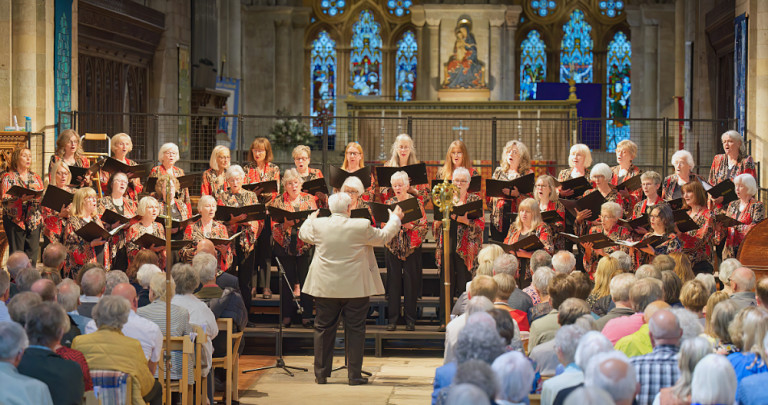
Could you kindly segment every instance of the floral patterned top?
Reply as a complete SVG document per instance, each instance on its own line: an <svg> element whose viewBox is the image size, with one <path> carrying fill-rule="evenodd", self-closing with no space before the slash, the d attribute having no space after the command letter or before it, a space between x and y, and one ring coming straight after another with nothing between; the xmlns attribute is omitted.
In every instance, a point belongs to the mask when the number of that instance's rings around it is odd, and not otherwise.
<svg viewBox="0 0 768 405"><path fill-rule="evenodd" d="M306 254L312 245L306 244L302 240L298 238L298 232L299 224L294 224L291 228L286 227L284 223L273 222L272 223L272 234L274 241L287 251L289 255L300 256ZM315 210L318 208L315 196L305 193L300 193L296 201L290 202L288 193L286 191L269 205L277 208L292 212L311 210ZM291 242L296 240L295 251L291 251Z"/></svg>
<svg viewBox="0 0 768 405"><path fill-rule="evenodd" d="M274 180L278 182L278 189L280 185L280 170L278 166L272 162L268 163L264 170L263 170L257 166L256 162L250 162L243 168L246 173L246 179L248 183L256 183ZM278 192L274 192L270 193L264 193L259 196L260 201L265 204L271 202L278 194Z"/></svg>
<svg viewBox="0 0 768 405"><path fill-rule="evenodd" d="M184 240L190 240L190 243L179 251L179 257L186 262L191 262L196 252L197 243L203 239L216 238L223 239L229 237L226 226L216 220L212 220L211 228L210 232L206 233L203 228L202 218L193 223L188 225L184 234ZM217 248L217 256L219 263L219 268L223 271L229 269L233 261L233 255L231 246L222 254Z"/></svg>
<svg viewBox="0 0 768 405"><path fill-rule="evenodd" d="M606 202L615 202L621 206L623 214L629 212L629 203L619 194L615 188L611 188L611 190L608 194L604 196ZM587 220L574 224L574 230L577 235L585 235L589 228L600 223L600 218L598 218L594 221L587 221ZM586 191L583 196L586 196L594 192L599 192L597 188L593 188Z"/></svg>
<svg viewBox="0 0 768 405"><path fill-rule="evenodd" d="M753 198L741 210L741 201L737 200L730 202L725 210L725 214L740 221L744 225L738 225L725 229L726 242L723 251L723 258L737 257L739 247L743 242L746 235L755 225L765 219L765 208L763 203Z"/></svg>
<svg viewBox="0 0 768 405"><path fill-rule="evenodd" d="M468 226L457 222L456 254L463 260L468 270L473 268L473 262L478 254L483 242L483 232L485 224L484 218L482 217L470 221ZM437 246L435 252L437 265L442 266L443 255L443 242L442 221L434 221L432 232L437 241ZM467 193L466 204L475 201L482 199L476 194Z"/></svg>
<svg viewBox="0 0 768 405"><path fill-rule="evenodd" d="M589 234L602 233L609 237L611 240L618 241L616 240L629 241L631 238L631 234L628 229L622 226L617 222L610 230L606 230L601 223L597 223L590 228ZM597 266L598 260L603 257L593 249L590 256L584 254L583 263L585 269L592 278ZM620 245L618 246L612 246L601 249L605 255L609 255L615 251L619 251L620 250L628 253L626 247Z"/></svg>
<svg viewBox="0 0 768 405"><path fill-rule="evenodd" d="M611 180L611 184L615 186L633 177L641 175L642 171L636 166L633 163L630 168L626 174L620 178L619 173L621 169L621 165L617 165L610 168L613 174ZM628 207L631 209L638 201L642 200L643 196L642 188L638 188L636 191L629 192ZM629 212L625 210L625 215L628 216Z"/></svg>
<svg viewBox="0 0 768 405"><path fill-rule="evenodd" d="M657 246L653 247L654 255L667 255L674 252L682 252L682 242L676 234L672 233L667 235L662 235L667 239ZM632 249L635 253L635 258L636 268L643 264L650 264L653 258L651 255L636 249ZM642 236L642 240L649 238L655 234L653 232L649 232Z"/></svg>
<svg viewBox="0 0 768 405"><path fill-rule="evenodd" d="M160 177L164 175L171 175L177 178L185 175L185 172L181 169L175 166L168 170L162 165L152 167L149 177ZM181 191L182 195L181 197L183 201L187 206L189 212L192 212L191 200L188 188L186 188ZM150 190L150 192L154 192L154 190Z"/></svg>
<svg viewBox="0 0 768 405"><path fill-rule="evenodd" d="M401 227L397 235L386 244L387 249L400 260L405 260L422 244L427 232L427 225L426 214L423 206L419 200L419 206L423 217L414 223L414 228L409 230ZM393 204L399 202L398 198L394 197L384 202L387 204Z"/></svg>
<svg viewBox="0 0 768 405"><path fill-rule="evenodd" d="M489 206L491 210L490 215L491 223L497 231L502 231L502 222L505 213L516 213L520 202L527 198L532 198L532 194L522 194L515 198L505 198L493 197L489 198ZM510 181L534 172L530 169L524 173L509 173L504 171L501 167L497 167L494 171L492 178L497 180Z"/></svg>
<svg viewBox="0 0 768 405"><path fill-rule="evenodd" d="M179 221L183 221L191 217L192 213L188 206L180 201L179 199L174 199L171 205L171 219ZM167 209L165 202L158 200L160 205L160 215L166 215Z"/></svg>
<svg viewBox="0 0 768 405"><path fill-rule="evenodd" d="M2 194L3 216L9 219L22 229L27 229L34 230L40 227L43 223L43 217L40 207L40 198L24 202L6 193L15 185L38 191L44 189L42 178L30 170L26 179L23 179L18 171L10 171L3 174L0 186L0 193Z"/></svg>
<svg viewBox="0 0 768 405"><path fill-rule="evenodd" d="M667 201L674 199L674 195L679 191L682 196L681 186L678 182L678 176L675 174L671 174L673 175L668 176L663 180L661 188L662 192L662 198ZM689 181L697 180L702 181L704 180L702 176L692 173L689 176Z"/></svg>
<svg viewBox="0 0 768 405"><path fill-rule="evenodd" d="M136 216L137 212L137 204L135 200L124 197L121 205L117 205L110 195L99 199L98 204L98 211L100 218L107 209L115 212L125 217L131 218ZM126 232L118 232L110 241L112 256L113 260L118 251L126 246ZM137 222L136 218L133 222Z"/></svg>
<svg viewBox="0 0 768 405"><path fill-rule="evenodd" d="M371 170L370 181L371 186L365 189L361 196L362 200L366 202L370 202L374 200L375 190L377 189L376 180L374 173L375 172ZM335 193L341 191L334 186L333 191Z"/></svg>
<svg viewBox="0 0 768 405"><path fill-rule="evenodd" d="M49 168L48 172L49 176L49 183L55 183L53 177L55 173L53 173L53 168L62 158L56 154L51 156L49 164ZM81 155L80 159L75 159L74 167L90 168L90 162L87 157Z"/></svg>
<svg viewBox="0 0 768 405"><path fill-rule="evenodd" d="M132 200L137 201L138 196L143 190L144 186L140 183L139 179L130 180L126 192L126 196ZM101 187L104 193L108 193L108 186L111 176L111 174L102 170L101 169L99 175L100 179ZM116 159L121 162L131 166L135 166L138 164L131 159L125 158L124 160Z"/></svg>
<svg viewBox="0 0 768 405"><path fill-rule="evenodd" d="M635 219L644 215L650 215L650 212L654 207L663 202L663 200L659 194L654 201L651 201L647 198L640 201L635 204L633 210L632 215L632 219Z"/></svg>
<svg viewBox="0 0 768 405"><path fill-rule="evenodd" d="M431 188L429 184L412 185L412 187L416 190L417 194L416 197L420 199L421 204L425 206L431 199ZM379 187L379 200L383 203L390 199L394 197L394 191L389 187ZM393 167L387 161L386 167ZM377 184L379 184L378 179L377 180Z"/></svg>
<svg viewBox="0 0 768 405"><path fill-rule="evenodd" d="M728 164L728 157L724 154L719 154L714 157L707 182L713 186L727 179L732 179L738 175L746 173L751 175L756 178L756 166L752 156L747 156L730 168Z"/></svg>
<svg viewBox="0 0 768 405"><path fill-rule="evenodd" d="M109 270L111 266L111 258L109 242L103 245L95 247L90 246L90 244L74 232L89 222L80 217L71 216L65 223L63 235L63 243L67 249L68 253L67 258L67 268L70 275L75 276L84 264L93 262L102 265L105 269ZM103 248L103 261L99 261L97 251ZM92 220L99 225L103 226L102 222L95 214Z"/></svg>
<svg viewBox="0 0 768 405"><path fill-rule="evenodd" d="M548 225L542 222L533 232L542 243L544 246L544 250L551 255L555 253L555 249L553 239L553 235ZM503 243L506 244L513 244L526 237L532 234L530 232L523 234L521 229L518 228L514 222L510 227L508 234ZM533 271L528 263L528 268L526 269L525 279L531 279ZM514 254L517 252L512 252L510 253Z"/></svg>
<svg viewBox="0 0 768 405"><path fill-rule="evenodd" d="M41 212L43 219L43 234L49 242L61 242L63 229L66 219L59 216L59 211L55 211L47 207L41 206ZM76 190L66 185L63 189L68 192L72 193Z"/></svg>
<svg viewBox="0 0 768 405"><path fill-rule="evenodd" d="M163 239L166 239L165 230L164 226L158 222L154 221L149 227L145 227L139 222L133 223L125 232L125 240L127 240L127 251L128 263L130 264L136 256L143 248L135 244L134 242L145 233L148 233ZM159 259L158 267L165 269L167 254L165 250L158 252L156 252Z"/></svg>
<svg viewBox="0 0 768 405"><path fill-rule="evenodd" d="M252 221L236 225L228 225L228 230L231 235L241 231L243 232L238 239L241 249L246 253L250 253L254 248L263 227L264 220L259 221ZM233 207L239 207L258 204L259 202L256 194L248 190L240 189L239 193L233 193L229 190L222 192L219 196L218 204Z"/></svg>
<svg viewBox="0 0 768 405"><path fill-rule="evenodd" d="M542 213L546 211L556 211L562 219L551 223L547 224L552 234L555 250L561 250L565 249L565 243L566 239L558 235L560 234L558 233L565 232L565 220L566 210L563 204L558 200L556 201L549 201L545 210L541 210Z"/></svg>
<svg viewBox="0 0 768 405"><path fill-rule="evenodd" d="M313 180L324 177L322 173L319 169L312 168L308 168L308 175L301 176L304 182ZM327 195L320 197L315 196L316 200L317 208L327 208Z"/></svg>
<svg viewBox="0 0 768 405"><path fill-rule="evenodd" d="M573 179L573 178L577 178L572 176L573 172L573 168L562 169L558 174L557 179L560 182ZM584 177L588 179L590 178L590 172L589 168L585 168L585 172L583 177ZM578 176L576 177L580 177L582 176Z"/></svg>
<svg viewBox="0 0 768 405"><path fill-rule="evenodd" d="M529 286L523 289L523 292L527 294L531 299L534 306L535 306L540 303L541 303L541 298L539 294L536 290L533 285L529 285Z"/></svg>
<svg viewBox="0 0 768 405"><path fill-rule="evenodd" d="M218 200L220 194L229 189L225 176L226 172L224 171L219 175L214 169L210 168L204 172L202 176L201 195L210 195Z"/></svg>
<svg viewBox="0 0 768 405"><path fill-rule="evenodd" d="M683 245L682 251L688 255L693 266L699 262L706 261L711 263L714 251L713 246L714 242L713 238L714 228L714 217L709 209L704 208L694 215L690 215L693 220L701 227L697 230L693 230L679 235Z"/></svg>

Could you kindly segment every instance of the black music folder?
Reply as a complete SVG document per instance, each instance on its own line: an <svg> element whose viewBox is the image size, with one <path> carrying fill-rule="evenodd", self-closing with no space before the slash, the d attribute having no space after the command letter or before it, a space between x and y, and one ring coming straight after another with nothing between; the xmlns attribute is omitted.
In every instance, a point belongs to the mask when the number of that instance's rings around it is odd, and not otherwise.
<svg viewBox="0 0 768 405"><path fill-rule="evenodd" d="M458 217L468 214L467 217L471 220L477 219L483 217L483 200L476 200L462 205L454 206L451 211L451 216L455 215ZM434 220L439 221L443 219L442 212L437 208L435 208L434 213Z"/></svg>
<svg viewBox="0 0 768 405"><path fill-rule="evenodd" d="M731 217L724 214L717 214L715 218L715 222L718 223L722 224L726 228L735 226L740 225L746 225L737 219Z"/></svg>
<svg viewBox="0 0 768 405"><path fill-rule="evenodd" d="M532 172L516 179L508 181L493 179L486 179L486 197L493 197L510 198L502 192L505 187L511 191L515 186L520 194L528 194L533 192L535 181L535 176Z"/></svg>
<svg viewBox="0 0 768 405"><path fill-rule="evenodd" d="M133 178L147 178L152 168L152 164L148 163L133 165L129 165L119 161L111 157L107 157L101 166L101 170L110 173L114 173L121 172Z"/></svg>
<svg viewBox="0 0 768 405"><path fill-rule="evenodd" d="M68 166L71 173L71 178L70 185L76 187L81 187L82 183L92 172L93 167L89 168L85 168L77 166Z"/></svg>
<svg viewBox="0 0 768 405"><path fill-rule="evenodd" d="M493 243L498 245L502 247L505 252L515 254L518 250L522 250L530 252L544 248L543 244L536 235L532 234L512 244L506 244L496 241L490 241Z"/></svg>
<svg viewBox="0 0 768 405"><path fill-rule="evenodd" d="M602 233L596 233L585 235L580 237L573 234L567 233L559 233L564 237L569 240L577 244L586 243L593 243L593 249L602 249L604 248L618 245L619 243L609 238L608 236L601 232Z"/></svg>
<svg viewBox="0 0 768 405"><path fill-rule="evenodd" d="M24 187L18 185L14 185L5 193L11 196L18 198L20 198L28 196L39 197L43 194L44 190L34 190Z"/></svg>
<svg viewBox="0 0 768 405"><path fill-rule="evenodd" d="M181 220L171 219L171 229L177 229L183 231L187 228L188 225L195 222L201 218L201 214L197 214L185 220ZM164 215L158 215L155 221L162 224L166 227L166 221L167 217Z"/></svg>
<svg viewBox="0 0 768 405"><path fill-rule="evenodd" d="M176 178L179 183L179 190L176 190L177 192L186 188L192 187L196 181L202 177L202 172L181 176ZM145 187L148 192L155 192L156 182L157 184L158 177L150 177L146 179ZM242 186L245 188L245 185Z"/></svg>
<svg viewBox="0 0 768 405"><path fill-rule="evenodd" d="M260 182L248 184L243 184L242 187L244 189L255 192L256 189L262 189L258 194L278 192L278 185L276 180L270 180L268 181Z"/></svg>
<svg viewBox="0 0 768 405"><path fill-rule="evenodd" d="M618 220L620 224L633 230L637 228L650 229L650 226L648 214L644 214L632 220L620 219Z"/></svg>
<svg viewBox="0 0 768 405"><path fill-rule="evenodd" d="M232 243L235 239L241 236L242 232L238 232L227 238L209 238L209 239L215 246L224 245Z"/></svg>
<svg viewBox="0 0 768 405"><path fill-rule="evenodd" d="M67 191L52 185L49 185L46 189L45 193L42 198L41 205L51 209L57 212L61 211L63 207L68 205L72 202L73 198L73 194Z"/></svg>
<svg viewBox="0 0 768 405"><path fill-rule="evenodd" d="M542 219L542 221L548 224L549 224L560 221L564 221L564 218L560 216L560 214L556 211L558 210L548 210L550 211L545 211L541 213Z"/></svg>
<svg viewBox="0 0 768 405"><path fill-rule="evenodd" d="M396 206L400 206L404 214L404 217L401 222L406 223L416 221L422 218L422 211L417 198L413 197L393 204L386 204L373 202L370 205L373 217L377 223L386 222L389 220L389 210L394 210Z"/></svg>
<svg viewBox="0 0 768 405"><path fill-rule="evenodd" d="M305 220L310 214L318 210L315 209L300 211L293 212L270 206L267 209L272 221L280 223L287 221L285 220L301 221Z"/></svg>
<svg viewBox="0 0 768 405"><path fill-rule="evenodd" d="M369 209L367 208L359 208L351 210L350 218L363 218L373 222L373 218Z"/></svg>
<svg viewBox="0 0 768 405"><path fill-rule="evenodd" d="M468 190L470 192L476 193L481 191L482 181L482 177L478 175L476 176L471 176L470 183ZM437 184L443 183L445 180L441 179L434 179L431 184L433 189ZM452 180L447 180L450 183L452 183Z"/></svg>
<svg viewBox="0 0 768 405"><path fill-rule="evenodd" d="M166 247L166 241L165 239L149 233L145 233L132 242L142 248L149 249L154 245L156 247ZM192 240L171 240L171 250L178 250L192 242Z"/></svg>
<svg viewBox="0 0 768 405"><path fill-rule="evenodd" d="M735 185L731 179L726 179L718 184L710 187L706 192L714 199L721 197L723 197L723 206L725 206L730 202L735 200L738 198L735 192Z"/></svg>
<svg viewBox="0 0 768 405"><path fill-rule="evenodd" d="M376 167L376 176L380 187L391 187L391 176L398 171L405 171L408 175L410 179L410 185L413 186L423 184L430 184L427 175L426 166L423 162L418 164L396 167L380 166Z"/></svg>
<svg viewBox="0 0 768 405"><path fill-rule="evenodd" d="M301 191L313 195L319 192L328 195L328 188L324 178L318 178L316 179L303 182L302 186Z"/></svg>
<svg viewBox="0 0 768 405"><path fill-rule="evenodd" d="M246 214L246 218L237 222L240 223L266 219L266 206L263 204L254 204L252 205L244 206L240 207L218 206L216 211L215 218L217 220L228 224L232 217L236 217L243 214Z"/></svg>
<svg viewBox="0 0 768 405"><path fill-rule="evenodd" d="M354 172L348 172L340 167L331 165L329 180L330 186L340 190L344 182L349 177L355 176L360 179L365 189L368 189L371 185L371 166L366 166Z"/></svg>
<svg viewBox="0 0 768 405"><path fill-rule="evenodd" d="M560 199L560 201L569 212L576 216L576 210L582 211L586 209L591 210L591 216L586 220L590 221L594 221L599 217L601 210L601 206L605 203L605 199L599 191L595 191L577 200Z"/></svg>
<svg viewBox="0 0 768 405"><path fill-rule="evenodd" d="M681 209L673 211L674 220L677 227L679 231L684 233L691 231L698 230L700 227L689 215L686 210Z"/></svg>
<svg viewBox="0 0 768 405"><path fill-rule="evenodd" d="M634 242L628 241L617 241L618 244L624 246L638 248L647 247L645 246L656 247L662 243L667 239L662 236L656 235L652 235L639 241Z"/></svg>
<svg viewBox="0 0 768 405"><path fill-rule="evenodd" d="M127 223L119 226L110 231L108 231L99 225L95 222L92 221L87 223L83 226L75 231L75 233L88 242L101 238L106 241L128 226Z"/></svg>
<svg viewBox="0 0 768 405"><path fill-rule="evenodd" d="M566 197L569 199L575 199L582 196L588 189L592 188L592 184L588 181L586 177L580 176L572 179L560 182L559 183L562 189L568 189L573 190L573 195Z"/></svg>
<svg viewBox="0 0 768 405"><path fill-rule="evenodd" d="M132 217L126 217L116 212L109 209L106 209L102 215L100 220L104 223L111 224L120 224L120 225L128 223L134 218Z"/></svg>
<svg viewBox="0 0 768 405"><path fill-rule="evenodd" d="M616 188L619 191L626 189L627 191L632 192L637 190L642 187L642 181L641 176L642 175L638 174L625 180L617 185Z"/></svg>

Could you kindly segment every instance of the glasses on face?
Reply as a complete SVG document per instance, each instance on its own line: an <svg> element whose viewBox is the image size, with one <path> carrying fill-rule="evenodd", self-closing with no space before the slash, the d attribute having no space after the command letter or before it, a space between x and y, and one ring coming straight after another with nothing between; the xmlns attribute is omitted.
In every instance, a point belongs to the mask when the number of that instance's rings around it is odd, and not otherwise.
<svg viewBox="0 0 768 405"><path fill-rule="evenodd" d="M360 152L356 151L349 151L345 153L349 156L360 156Z"/></svg>
<svg viewBox="0 0 768 405"><path fill-rule="evenodd" d="M178 154L178 153L174 151L166 151L164 154L164 155L170 157L179 155Z"/></svg>
<svg viewBox="0 0 768 405"><path fill-rule="evenodd" d="M309 159L309 157L299 157L294 159L296 161L308 161Z"/></svg>
<svg viewBox="0 0 768 405"><path fill-rule="evenodd" d="M470 182L469 180L463 179L454 179L453 182L455 184L466 184Z"/></svg>
<svg viewBox="0 0 768 405"><path fill-rule="evenodd" d="M451 156L462 156L463 154L463 152L457 151L453 151L455 152L451 152Z"/></svg>
<svg viewBox="0 0 768 405"><path fill-rule="evenodd" d="M360 193L356 190L346 189L343 191L348 194L357 195Z"/></svg>
<svg viewBox="0 0 768 405"><path fill-rule="evenodd" d="M124 179L115 179L113 182L116 184L128 184L128 180Z"/></svg>
<svg viewBox="0 0 768 405"><path fill-rule="evenodd" d="M409 150L410 150L410 146L406 144L407 145L398 145L398 147L397 149L402 151Z"/></svg>
<svg viewBox="0 0 768 405"><path fill-rule="evenodd" d="M85 201L94 201L94 202L98 200L97 197L93 196L90 196L85 198Z"/></svg>
<svg viewBox="0 0 768 405"><path fill-rule="evenodd" d="M601 214L601 217L605 219L617 219L617 217L611 214Z"/></svg>
<svg viewBox="0 0 768 405"><path fill-rule="evenodd" d="M649 217L653 219L657 219L661 217L660 216L659 214L650 214Z"/></svg>

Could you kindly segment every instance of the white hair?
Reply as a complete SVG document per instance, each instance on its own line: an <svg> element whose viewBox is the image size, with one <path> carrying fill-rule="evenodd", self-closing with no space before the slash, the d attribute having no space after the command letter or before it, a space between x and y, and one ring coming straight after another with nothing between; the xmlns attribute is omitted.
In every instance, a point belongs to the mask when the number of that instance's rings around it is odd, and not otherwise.
<svg viewBox="0 0 768 405"><path fill-rule="evenodd" d="M146 215L146 210L149 205L152 204L159 208L160 206L159 202L154 197L150 196L146 196L140 199L137 207L137 211L136 211L138 215L142 216Z"/></svg>
<svg viewBox="0 0 768 405"><path fill-rule="evenodd" d="M395 181L398 180L402 181L404 186L406 187L410 187L410 179L408 175L405 171L400 171L393 173L390 179L390 184L394 184Z"/></svg>
<svg viewBox="0 0 768 405"><path fill-rule="evenodd" d="M598 387L608 392L615 401L626 400L632 400L635 396L637 384L636 372L634 366L630 364L629 359L623 352L613 351L598 354L589 361L585 375L584 385L590 387ZM617 360L626 364L626 373L623 378L617 380L610 376L605 376L601 367L605 362L611 360Z"/></svg>
<svg viewBox="0 0 768 405"><path fill-rule="evenodd" d="M522 402L528 395L531 390L533 381L535 376L533 368L530 361L522 353L515 351L511 351L497 357L493 362L491 367L495 374L499 383L499 388L496 399L512 402Z"/></svg>
<svg viewBox="0 0 768 405"><path fill-rule="evenodd" d="M629 301L629 290L636 280L635 274L629 273L622 273L613 277L610 282L609 287L610 294L614 302L624 302Z"/></svg>
<svg viewBox="0 0 768 405"><path fill-rule="evenodd" d="M11 360L21 353L28 347L29 343L25 330L20 324L12 321L7 321L3 322L0 322L0 360Z"/></svg>
<svg viewBox="0 0 768 405"><path fill-rule="evenodd" d="M576 265L576 259L572 252L564 250L560 250L553 255L552 260L552 265L556 273L568 274L573 271Z"/></svg>
<svg viewBox="0 0 768 405"><path fill-rule="evenodd" d="M678 150L672 155L671 162L672 166L675 166L676 162L681 159L685 159L685 160L692 169L695 165L692 154L686 150Z"/></svg>
<svg viewBox="0 0 768 405"><path fill-rule="evenodd" d="M586 387L582 386L573 391L568 395L563 403L565 405L572 405L595 404L610 405L615 404L612 397L604 390L596 387Z"/></svg>
<svg viewBox="0 0 768 405"><path fill-rule="evenodd" d="M715 279L713 275L708 273L700 273L696 275L695 279L701 281L709 291L709 295L713 294L716 290L716 283Z"/></svg>
<svg viewBox="0 0 768 405"><path fill-rule="evenodd" d="M178 156L179 154L179 149L177 145L173 143L164 143L160 148L158 154L158 160L162 161L163 159L162 158L165 153L170 150L175 151Z"/></svg>
<svg viewBox="0 0 768 405"><path fill-rule="evenodd" d="M453 171L452 175L452 179L454 179L457 177L464 177L469 181L471 180L471 176L469 170L464 167L458 167Z"/></svg>
<svg viewBox="0 0 768 405"><path fill-rule="evenodd" d="M738 268L742 266L739 260L735 258L730 258L723 260L720 264L718 274L719 272L718 278L726 285L730 283L730 278L733 272Z"/></svg>
<svg viewBox="0 0 768 405"><path fill-rule="evenodd" d="M446 387L449 391L445 403L447 405L463 405L468 404L479 405L490 404L490 400L486 392L475 384L467 383L462 383L452 386Z"/></svg>
<svg viewBox="0 0 768 405"><path fill-rule="evenodd" d="M580 143L574 145L570 148L569 155L578 153L583 155L585 161L584 166L589 167L593 162L590 149L587 145ZM571 162L569 158L568 160L569 166L573 167Z"/></svg>
<svg viewBox="0 0 768 405"><path fill-rule="evenodd" d="M603 335L599 332L595 331L589 331L579 339L574 357L574 361L580 369L585 370L591 358L600 353L607 352L614 350L613 344Z"/></svg>
<svg viewBox="0 0 768 405"><path fill-rule="evenodd" d="M349 187L354 189L357 191L358 195L362 195L365 191L362 181L358 177L354 176L351 176L346 179L342 185L341 190L343 191L345 187Z"/></svg>
<svg viewBox="0 0 768 405"><path fill-rule="evenodd" d="M348 210L351 203L351 197L346 193L335 193L328 198L328 205L331 213L346 213Z"/></svg>
<svg viewBox="0 0 768 405"><path fill-rule="evenodd" d="M607 164L603 163L599 163L594 165L590 171L590 179L594 181L594 177L600 175L604 177L607 181L611 180L613 174L610 168Z"/></svg>
<svg viewBox="0 0 768 405"><path fill-rule="evenodd" d="M215 280L218 269L218 263L216 257L206 252L199 252L193 257L192 264L193 268L197 271L200 282L203 283L213 280Z"/></svg>
<svg viewBox="0 0 768 405"><path fill-rule="evenodd" d="M619 266L623 272L632 272L632 258L625 252L620 250L616 250L609 255L618 260Z"/></svg>
<svg viewBox="0 0 768 405"><path fill-rule="evenodd" d="M722 355L716 354L707 354L696 366L694 370L691 385L691 402L702 404L730 404L734 403L737 386L737 380L735 372L729 360Z"/></svg>
<svg viewBox="0 0 768 405"><path fill-rule="evenodd" d="M245 177L245 173L243 169L240 165L230 165L227 169L225 173L225 178L228 180L239 176L241 177Z"/></svg>
<svg viewBox="0 0 768 405"><path fill-rule="evenodd" d="M482 296L473 297L467 302L465 311L467 318L467 324L469 324L470 319L468 318L473 318L472 315L478 313L483 313L487 315L491 320L495 327L495 322L491 316L486 312L494 308L493 303L486 297Z"/></svg>
<svg viewBox="0 0 768 405"><path fill-rule="evenodd" d="M682 334L681 341L687 339L694 338L703 333L703 327L698 316L688 309L678 307L668 309L676 316L679 325L682 330ZM649 329L651 325L649 321Z"/></svg>
<svg viewBox="0 0 768 405"><path fill-rule="evenodd" d="M216 200L213 196L209 195L204 195L202 196L201 196L198 202L198 211L202 211L203 207L207 204L209 203L213 203L215 207L217 205Z"/></svg>
<svg viewBox="0 0 768 405"><path fill-rule="evenodd" d="M601 214L608 213L618 219L623 217L623 210L621 206L617 203L612 201L609 201L602 204L601 209ZM591 172L594 173L594 171Z"/></svg>
<svg viewBox="0 0 768 405"><path fill-rule="evenodd" d="M555 273L551 268L547 267L540 267L536 269L532 277L532 283L534 287L540 294L544 295L548 294L547 287L551 279L554 277Z"/></svg>
<svg viewBox="0 0 768 405"><path fill-rule="evenodd" d="M728 130L721 135L721 142L726 136L728 137L732 140L738 142L740 145L740 149L744 143L744 140L742 136L738 131L734 130Z"/></svg>
<svg viewBox="0 0 768 405"><path fill-rule="evenodd" d="M493 265L493 274L508 274L514 277L518 270L519 264L518 260L514 255L510 254L502 254L495 259Z"/></svg>
<svg viewBox="0 0 768 405"><path fill-rule="evenodd" d="M76 310L78 305L78 300L80 296L80 288L75 281L69 278L66 278L57 285L57 302L68 312Z"/></svg>
<svg viewBox="0 0 768 405"><path fill-rule="evenodd" d="M566 325L557 330L555 337L555 348L560 351L565 361L565 364L569 364L574 362L576 352L578 345L574 344L574 343L579 341L581 337L589 331L577 325L570 324L572 325Z"/></svg>
<svg viewBox="0 0 768 405"><path fill-rule="evenodd" d="M144 288L149 288L151 278L155 274L161 273L161 270L157 265L147 263L140 266L137 272L136 278L140 285Z"/></svg>
<svg viewBox="0 0 768 405"><path fill-rule="evenodd" d="M755 196L758 190L755 178L751 174L747 173L743 173L738 175L733 179L733 183L736 184L740 183L747 188L747 193L751 196Z"/></svg>

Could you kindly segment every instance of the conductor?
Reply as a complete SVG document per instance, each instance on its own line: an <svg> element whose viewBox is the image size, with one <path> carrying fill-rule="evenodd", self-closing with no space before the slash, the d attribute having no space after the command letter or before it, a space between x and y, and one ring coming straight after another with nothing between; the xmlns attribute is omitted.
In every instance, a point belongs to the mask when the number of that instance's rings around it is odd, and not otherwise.
<svg viewBox="0 0 768 405"><path fill-rule="evenodd" d="M373 228L367 219L350 219L352 199L348 194L341 192L331 196L328 201L331 217L317 218L318 212L312 213L299 230L299 238L308 243L316 245L315 252L302 293L315 297L316 312L314 338L314 367L316 384L325 384L331 373L335 338L340 317L343 318L348 338L348 371L349 385L367 384L368 379L361 376L365 334L365 321L369 307L370 295L384 294L384 288L373 252L373 246L383 246L398 233L403 215L400 206L390 212L389 220L382 229Z"/></svg>

